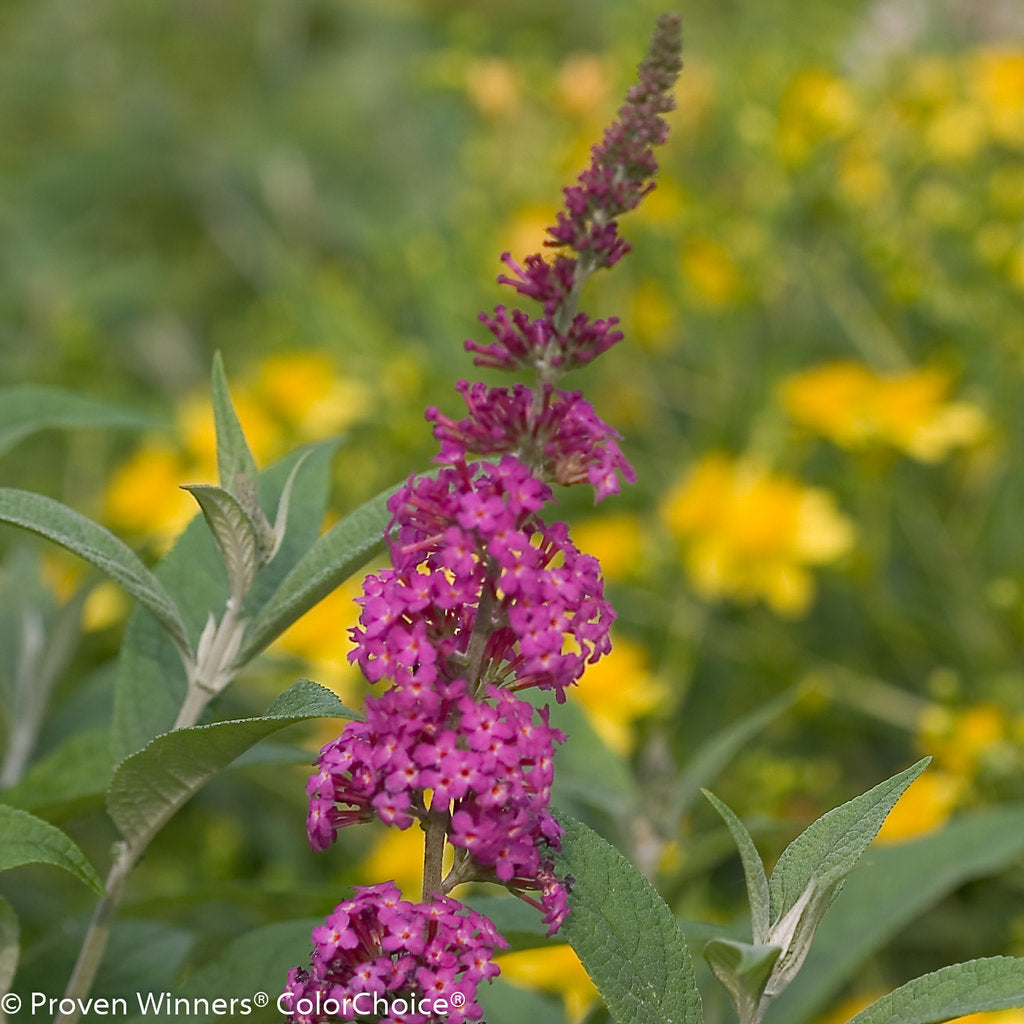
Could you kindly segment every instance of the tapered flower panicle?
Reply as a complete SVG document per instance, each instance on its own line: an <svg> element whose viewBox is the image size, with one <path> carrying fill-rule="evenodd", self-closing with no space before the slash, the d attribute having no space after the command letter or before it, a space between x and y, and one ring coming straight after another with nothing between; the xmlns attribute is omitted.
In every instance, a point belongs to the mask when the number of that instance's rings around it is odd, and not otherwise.
<svg viewBox="0 0 1024 1024"><path fill-rule="evenodd" d="M619 235L617 217L635 208L654 187L653 179L658 167L652 148L665 142L669 128L661 115L675 108L671 90L681 68L681 21L677 15L663 15L658 22L646 57L639 67L639 82L629 92L617 118L591 152L591 164L564 193L565 204L548 230L547 245L559 251L550 262L539 253L528 256L520 266L507 253L502 258L511 273L499 275L498 282L541 304L544 314L534 320L518 310L510 315L504 305L497 306L493 316L480 316L495 340L485 345L470 338L465 344L476 364L508 370L535 369L541 383L554 383L564 372L601 354L623 336L614 328L616 320L592 321L576 308L585 280L597 269L611 267L630 251L630 245Z"/></svg>
<svg viewBox="0 0 1024 1024"><path fill-rule="evenodd" d="M618 235L616 216L636 206L651 188L656 165L650 148L666 138L661 114L672 108L671 87L680 66L678 18L661 18L637 85L593 154L592 164L565 193L566 207L548 233L556 256L529 255L522 266L506 254L501 282L542 307L539 318L502 306L481 318L495 340L487 345L466 342L480 365L532 371L536 383L503 388L459 382L469 415L457 420L427 409L440 448L437 474L412 478L390 498L387 537L392 567L366 577L351 658L383 693L366 700L366 714L322 749L309 783L308 836L314 849L325 849L347 825L376 819L403 830L418 822L425 837L423 904L405 902L391 883L358 891L314 931L311 969L292 971L285 995L292 1024L319 1024L330 1017L424 1024L443 1019L417 1001L433 995L447 1001L449 1023L479 1018L475 985L497 973L490 956L504 942L489 923L445 895L464 881L498 882L542 912L552 935L568 914L569 879L556 876L553 856L563 832L550 810L554 751L565 738L520 692L549 690L560 703L590 665L609 651L613 610L605 599L599 561L575 548L564 523L548 523L540 513L552 499L552 485L590 484L598 501L635 478L614 433L580 394L555 388L563 373L598 356L621 338L616 319L594 320L576 309L583 283L598 267L611 267L629 248ZM358 994L399 998L401 1013L354 1006ZM453 847L452 869L442 878L444 844Z"/></svg>

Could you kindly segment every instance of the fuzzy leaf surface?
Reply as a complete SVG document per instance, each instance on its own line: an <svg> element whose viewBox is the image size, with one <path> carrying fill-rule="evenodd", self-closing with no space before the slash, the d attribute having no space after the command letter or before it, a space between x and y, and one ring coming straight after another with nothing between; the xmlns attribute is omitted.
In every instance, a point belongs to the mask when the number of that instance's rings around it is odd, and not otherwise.
<svg viewBox="0 0 1024 1024"><path fill-rule="evenodd" d="M883 997L851 1019L847 1024L936 1024L966 1015L1024 1006L1024 959L1011 957L991 957L952 965L915 979Z"/></svg>
<svg viewBox="0 0 1024 1024"><path fill-rule="evenodd" d="M855 865L902 794L924 769L930 759L924 758L907 769L863 794L828 812L814 822L782 852L769 881L772 920L776 920L791 909L814 877L823 883L841 880Z"/></svg>
<svg viewBox="0 0 1024 1024"><path fill-rule="evenodd" d="M191 494L199 505L223 557L232 593L241 600L248 591L257 572L258 544L256 528L238 500L224 488L211 485L188 485L183 488Z"/></svg>
<svg viewBox="0 0 1024 1024"><path fill-rule="evenodd" d="M584 824L569 818L563 818L562 851L556 855L557 872L574 878L570 900L572 911L560 931L574 948L605 1001L608 1008L619 1024L702 1024L702 1012L691 959L679 922L650 883L622 854Z"/></svg>
<svg viewBox="0 0 1024 1024"><path fill-rule="evenodd" d="M254 487L258 472L232 403L226 374L222 358L219 352L214 355L211 377L211 388L216 438L217 462L221 486L238 497L238 478L249 481Z"/></svg>
<svg viewBox="0 0 1024 1024"><path fill-rule="evenodd" d="M65 505L46 496L11 488L0 488L0 520L34 532L56 543L89 562L120 585L155 617L178 648L184 651L190 650L187 630L178 609L167 590L131 549L108 530Z"/></svg>
<svg viewBox="0 0 1024 1024"><path fill-rule="evenodd" d="M145 747L122 762L115 771L107 799L108 810L126 840L140 847L145 845L177 810L212 777L261 740L288 725L316 717L355 718L356 714L348 709L326 688L308 681L299 681L274 702L264 716L176 730L157 737Z"/></svg>
<svg viewBox="0 0 1024 1024"><path fill-rule="evenodd" d="M852 873L821 924L803 970L771 1008L766 1020L783 1024L806 1024L823 1015L829 1002L858 971L866 959L951 892L968 881L992 875L1017 862L1024 853L1024 805L1018 804L973 813L950 823L942 831L917 840L871 848Z"/></svg>
<svg viewBox="0 0 1024 1024"><path fill-rule="evenodd" d="M23 810L0 804L0 871L32 863L50 864L69 872L100 895L104 893L104 887L94 867L74 841L59 828Z"/></svg>
<svg viewBox="0 0 1024 1024"><path fill-rule="evenodd" d="M770 927L770 899L769 884L762 861L748 830L730 808L710 792L704 789L704 794L724 820L737 846L745 876L751 915L753 940L756 945L767 942Z"/></svg>

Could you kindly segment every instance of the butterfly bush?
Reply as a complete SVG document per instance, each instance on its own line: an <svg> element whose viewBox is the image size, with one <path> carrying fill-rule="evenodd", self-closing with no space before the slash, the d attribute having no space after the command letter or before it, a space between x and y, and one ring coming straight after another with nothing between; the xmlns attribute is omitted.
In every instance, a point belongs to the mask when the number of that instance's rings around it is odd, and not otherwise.
<svg viewBox="0 0 1024 1024"><path fill-rule="evenodd" d="M499 282L540 306L538 315L500 305L480 318L494 340L465 342L477 365L532 374L533 382L508 388L458 382L468 415L456 420L431 407L425 415L440 446L437 473L412 477L390 498L387 537L392 567L365 577L351 658L382 692L366 700L365 716L321 749L309 786L308 836L313 849L325 850L345 826L376 820L403 830L417 823L425 833L423 902L411 903L390 883L361 888L313 932L311 965L292 971L282 1001L296 1024L334 1019L418 1022L478 1020L477 985L499 973L492 956L507 945L491 923L447 895L464 882L498 882L539 910L553 935L567 916L570 879L557 876L554 859L563 832L550 810L554 750L566 737L522 693L531 689L551 692L560 703L590 665L607 653L614 611L605 598L599 562L573 545L566 524L546 521L541 512L553 501L553 485L590 484L598 502L635 478L613 431L580 394L555 387L564 373L595 358L622 338L615 319L593 320L577 308L583 283L598 269L611 267L629 251L616 222L651 190L657 166L651 148L665 141L672 87L681 66L679 18L660 18L636 84L575 184L565 189L565 207L548 230L550 253L528 255L521 265L505 253ZM453 848L452 867L442 878L441 856L447 844Z"/></svg>

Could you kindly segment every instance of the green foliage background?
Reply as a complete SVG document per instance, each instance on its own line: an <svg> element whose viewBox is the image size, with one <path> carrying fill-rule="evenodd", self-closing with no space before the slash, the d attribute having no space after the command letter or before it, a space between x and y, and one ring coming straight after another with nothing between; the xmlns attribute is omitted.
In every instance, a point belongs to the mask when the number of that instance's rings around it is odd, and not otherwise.
<svg viewBox="0 0 1024 1024"><path fill-rule="evenodd" d="M621 432L639 484L597 511L575 493L561 498L564 515L601 532L613 551L622 515L644 538L610 582L620 637L648 653L644 673L661 681L659 706L629 726L630 752L610 752L580 710L569 708L560 801L636 858L682 918L735 922L743 884L723 826L694 796L709 784L746 820L770 859L807 821L942 744L956 812L1015 814L1024 798L1024 547L1020 540L1024 263L1024 135L979 130L972 60L992 48L1024 55L1012 4L935 3L921 24L908 3L737 1L683 9L687 53L658 194L622 230L636 252L591 287L583 307L622 318L626 341L572 381ZM457 412L453 381L474 372L460 345L497 300L498 256L538 220L547 223L628 85L660 6L644 0L345 2L242 0L9 0L0 7L0 261L0 384L52 385L126 407L171 446L182 444L179 409L204 389L215 350L239 380L272 355L322 351L360 398L334 465L332 506L339 514L429 462L433 449L422 408ZM326 735L301 728L209 787L167 828L135 876L100 990L173 987L250 928L324 915L347 884L369 882L360 863L373 839L353 833L330 855L312 856L303 836L303 759ZM672 483L709 451L748 452L832 495L857 530L851 552L815 573L817 596L803 617L783 618L763 604L704 600L693 587L659 512ZM851 453L796 429L781 410L777 389L788 375L832 359L858 359L882 373L939 364L991 424L984 441L927 465L886 446ZM67 829L100 866L115 835L100 806L118 620L86 634L63 661L35 763L60 783L31 809ZM889 943L852 988L878 991L957 959L1024 951L1020 850L1011 843L1000 858L935 890L925 925L899 921L864 952ZM41 490L103 520L107 483L141 442L132 428L42 431L0 455L2 484ZM23 925L22 988L58 991L90 907L90 893L40 867L0 876ZM0 602L3 674L15 677L26 603L51 638L64 627L37 548L4 530ZM279 655L267 658L216 707L218 717L257 712L308 667ZM68 779L48 757L75 733L92 776ZM980 707L996 725L981 742L957 729ZM842 995L846 976L801 1011L809 1021ZM1024 81L1010 79L1008 104L1024 108ZM152 540L143 529L125 539L152 556ZM544 1013L561 1020L560 1003L543 996ZM854 105L833 107L836 81Z"/></svg>

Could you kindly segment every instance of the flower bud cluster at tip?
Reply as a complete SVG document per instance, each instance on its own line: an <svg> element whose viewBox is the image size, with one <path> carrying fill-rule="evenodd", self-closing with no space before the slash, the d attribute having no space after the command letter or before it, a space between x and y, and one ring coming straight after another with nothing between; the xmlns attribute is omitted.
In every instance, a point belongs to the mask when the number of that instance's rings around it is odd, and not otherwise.
<svg viewBox="0 0 1024 1024"><path fill-rule="evenodd" d="M596 269L613 267L631 248L618 232L618 216L635 208L654 187L653 179L658 167L652 148L665 142L669 127L661 115L675 109L672 88L681 68L681 21L678 15L667 14L659 18L647 56L638 69L639 83L631 88L615 122L592 149L590 166L564 192L565 206L548 229L547 246L560 250L550 263L540 254L528 255L521 266L507 253L501 258L511 273L499 275L498 282L541 304L544 314L535 320L518 310L510 316L504 304L496 307L493 317L482 313L480 319L496 340L487 345L470 338L464 343L477 365L509 370L533 368L543 383L552 383L567 370L592 360L622 338L615 318L593 321L575 310L583 283Z"/></svg>

